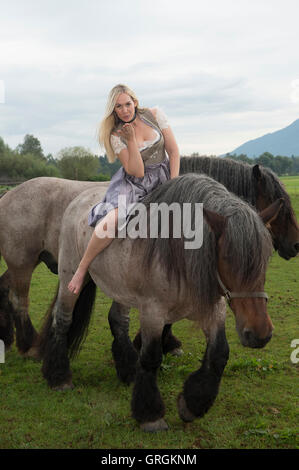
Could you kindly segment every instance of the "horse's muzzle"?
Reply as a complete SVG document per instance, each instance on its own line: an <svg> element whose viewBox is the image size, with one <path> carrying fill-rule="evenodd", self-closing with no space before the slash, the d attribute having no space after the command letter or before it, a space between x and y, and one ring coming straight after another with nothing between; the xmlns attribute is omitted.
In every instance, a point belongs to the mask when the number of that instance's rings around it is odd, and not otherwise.
<svg viewBox="0 0 299 470"><path fill-rule="evenodd" d="M290 258L296 257L299 252L299 242L289 246L285 246L281 245L278 249L278 255L287 260L292 259Z"/></svg>
<svg viewBox="0 0 299 470"><path fill-rule="evenodd" d="M240 339L243 346L253 348L262 348L269 342L272 337L272 333L268 336L264 338L260 338L255 335L254 332L248 329L245 329L242 334Z"/></svg>

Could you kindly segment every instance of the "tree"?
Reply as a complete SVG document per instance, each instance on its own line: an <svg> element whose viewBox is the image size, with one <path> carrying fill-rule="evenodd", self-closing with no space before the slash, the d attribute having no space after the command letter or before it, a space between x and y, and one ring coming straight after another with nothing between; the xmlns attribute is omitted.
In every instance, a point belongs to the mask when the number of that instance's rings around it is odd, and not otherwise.
<svg viewBox="0 0 299 470"><path fill-rule="evenodd" d="M52 154L47 154L49 155L46 155L47 164L50 165L57 166L57 159L54 158Z"/></svg>
<svg viewBox="0 0 299 470"><path fill-rule="evenodd" d="M238 154L240 155L233 154L231 155L227 153L225 157L226 158L232 159L234 160L241 161L247 163L252 164L252 159L250 158L245 154Z"/></svg>
<svg viewBox="0 0 299 470"><path fill-rule="evenodd" d="M5 149L5 145L4 141L0 136L0 157L4 155Z"/></svg>
<svg viewBox="0 0 299 470"><path fill-rule="evenodd" d="M112 163L109 162L106 154L103 156L101 156L99 157L100 169L101 174L105 175L110 178L111 178L116 171L121 167L121 162L117 159Z"/></svg>
<svg viewBox="0 0 299 470"><path fill-rule="evenodd" d="M17 153L21 154L22 155L30 154L35 156L45 161L46 157L44 156L42 148L39 140L35 137L32 135L28 134L26 135L25 135L23 144L19 144L16 149Z"/></svg>
<svg viewBox="0 0 299 470"><path fill-rule="evenodd" d="M77 147L72 147L66 148L60 151L58 155L58 161L57 165L60 171L63 178L75 180L92 180L97 174L99 170L99 159L90 152L84 148L79 146Z"/></svg>
<svg viewBox="0 0 299 470"><path fill-rule="evenodd" d="M287 174L291 172L292 165L292 161L289 157L281 156L276 156L274 161L275 171L278 175L282 175Z"/></svg>
<svg viewBox="0 0 299 470"><path fill-rule="evenodd" d="M299 173L299 156L296 157L294 156L291 157L292 164L290 172L293 175L298 175Z"/></svg>
<svg viewBox="0 0 299 470"><path fill-rule="evenodd" d="M265 152L261 155L256 159L255 158L255 163L259 164L263 166L272 169L274 172L275 170L275 158L272 154L268 152Z"/></svg>

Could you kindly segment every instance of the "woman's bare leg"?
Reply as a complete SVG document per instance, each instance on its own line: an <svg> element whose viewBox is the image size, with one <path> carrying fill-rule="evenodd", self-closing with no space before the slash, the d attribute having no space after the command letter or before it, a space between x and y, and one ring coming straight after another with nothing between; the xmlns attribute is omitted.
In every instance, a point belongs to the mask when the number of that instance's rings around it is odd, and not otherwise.
<svg viewBox="0 0 299 470"><path fill-rule="evenodd" d="M98 254L112 242L115 237L115 230L117 222L118 208L109 212L96 227L89 242L85 252L73 277L68 286L68 288L73 294L78 294L81 288L86 274L88 270L89 265Z"/></svg>

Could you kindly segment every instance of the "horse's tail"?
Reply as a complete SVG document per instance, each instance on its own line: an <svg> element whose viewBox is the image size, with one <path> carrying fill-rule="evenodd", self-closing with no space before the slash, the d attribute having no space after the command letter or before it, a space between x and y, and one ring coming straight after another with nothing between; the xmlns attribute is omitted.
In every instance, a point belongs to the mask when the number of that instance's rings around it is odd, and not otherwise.
<svg viewBox="0 0 299 470"><path fill-rule="evenodd" d="M6 190L0 194L0 199L9 191L7 190ZM0 262L1 260L1 251L0 253Z"/></svg>
<svg viewBox="0 0 299 470"><path fill-rule="evenodd" d="M75 305L72 322L69 330L67 338L68 342L68 346L70 358L73 358L79 353L81 346L86 338L88 332L88 328L93 310L96 294L96 285L91 278L90 281L85 285L80 294Z"/></svg>
<svg viewBox="0 0 299 470"><path fill-rule="evenodd" d="M96 285L91 279L83 288L76 302L72 315L72 321L67 334L67 345L70 358L73 358L78 354L83 343L86 338L95 300L96 290ZM51 336L51 332L53 323L53 317L52 312L58 296L59 286L58 286L56 294L47 312L40 332L38 348L40 357L43 358L46 351L48 342Z"/></svg>

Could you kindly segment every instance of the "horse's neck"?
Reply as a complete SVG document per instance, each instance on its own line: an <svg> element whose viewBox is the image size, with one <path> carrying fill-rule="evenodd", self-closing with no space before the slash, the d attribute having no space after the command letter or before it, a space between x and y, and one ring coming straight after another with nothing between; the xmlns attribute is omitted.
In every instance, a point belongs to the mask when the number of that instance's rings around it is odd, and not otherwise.
<svg viewBox="0 0 299 470"><path fill-rule="evenodd" d="M252 180L252 168L250 165L222 158L212 157L181 157L181 174L185 174L190 172L197 173L204 173L222 184L230 191L238 196L243 198L254 206L256 202L256 189Z"/></svg>

